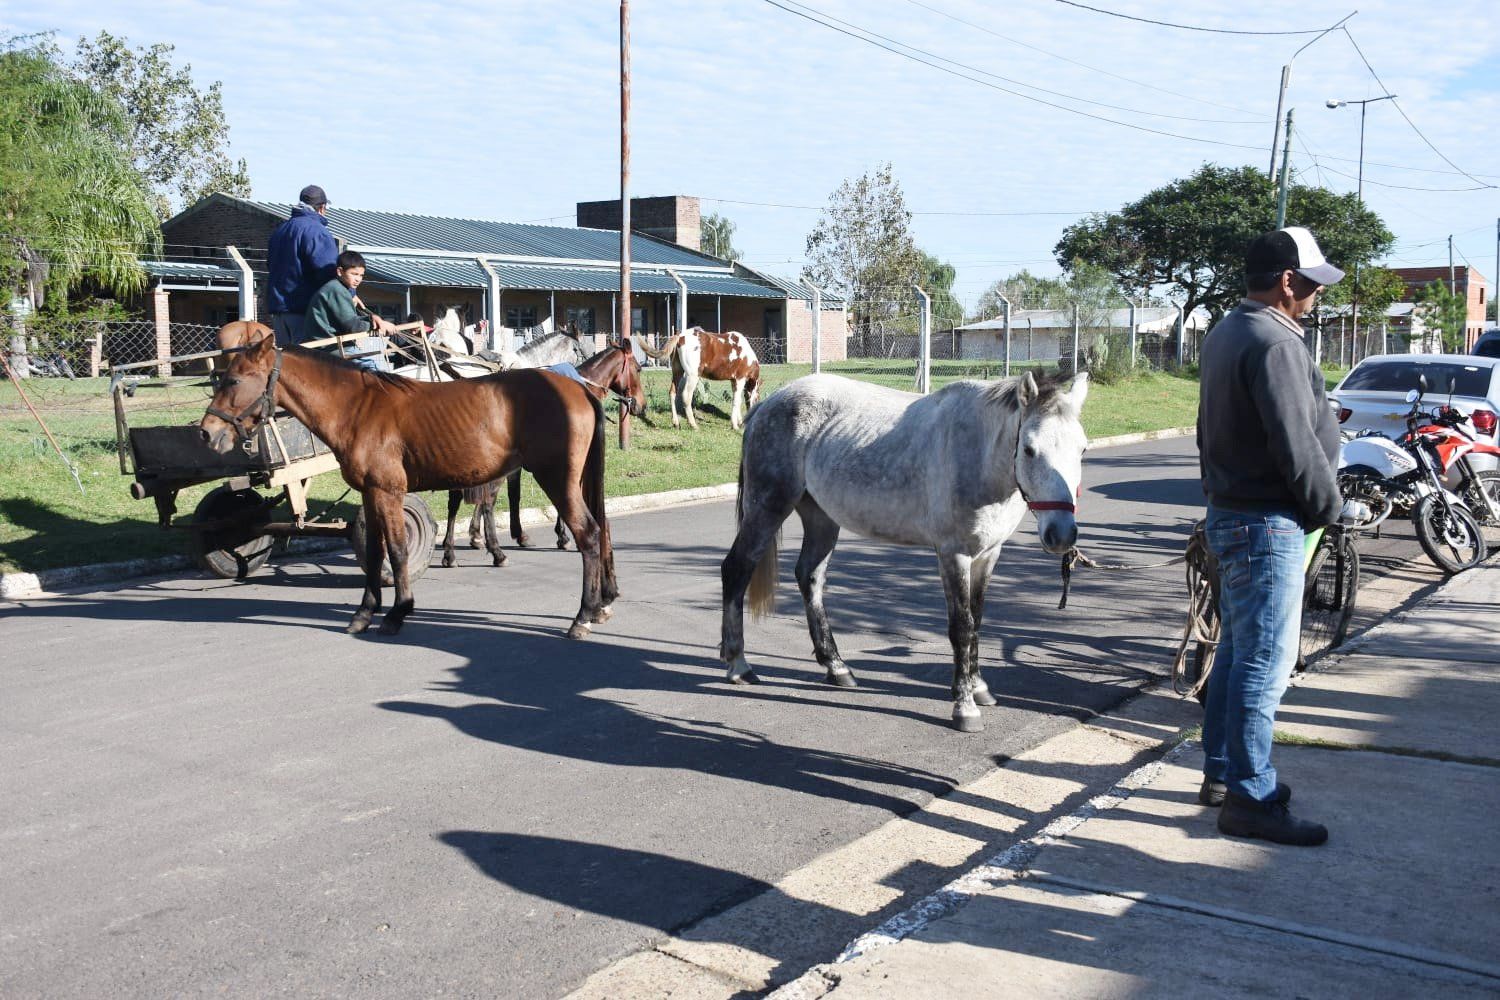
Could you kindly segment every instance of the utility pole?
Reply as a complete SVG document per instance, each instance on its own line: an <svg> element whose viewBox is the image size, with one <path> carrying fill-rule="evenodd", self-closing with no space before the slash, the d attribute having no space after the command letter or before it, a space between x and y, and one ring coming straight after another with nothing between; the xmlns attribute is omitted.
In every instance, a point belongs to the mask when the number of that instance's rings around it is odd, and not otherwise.
<svg viewBox="0 0 1500 1000"><path fill-rule="evenodd" d="M1450 294L1456 295L1456 281L1454 261L1454 257L1453 236L1450 234L1448 238L1448 265L1450 284Z"/></svg>
<svg viewBox="0 0 1500 1000"><path fill-rule="evenodd" d="M1290 146L1293 129L1293 109L1288 109L1286 113L1285 130L1285 141L1280 172L1276 222L1274 229L1280 229L1284 227L1288 194L1288 179Z"/></svg>
<svg viewBox="0 0 1500 1000"><path fill-rule="evenodd" d="M630 156L629 133L630 85L629 34L629 0L621 0L620 7L620 190L621 218L619 328L622 344L628 350L632 350L632 316L630 270L631 209L629 195L629 168ZM629 414L623 401L619 408L618 442L620 449L629 449Z"/></svg>

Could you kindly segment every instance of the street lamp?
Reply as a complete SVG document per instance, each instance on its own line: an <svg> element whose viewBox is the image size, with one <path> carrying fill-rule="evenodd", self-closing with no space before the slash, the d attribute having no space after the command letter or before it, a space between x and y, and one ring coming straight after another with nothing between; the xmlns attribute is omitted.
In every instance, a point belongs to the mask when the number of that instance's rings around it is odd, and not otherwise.
<svg viewBox="0 0 1500 1000"><path fill-rule="evenodd" d="M1362 208L1362 175L1366 113L1368 104L1386 100L1394 100L1397 95L1387 94L1378 97L1360 100L1327 99L1326 105L1330 110L1357 103L1361 108L1360 137L1357 177L1357 198ZM1351 363L1353 360L1353 344L1357 343L1359 311L1359 264L1357 260L1354 269L1354 288L1351 298Z"/></svg>
<svg viewBox="0 0 1500 1000"><path fill-rule="evenodd" d="M1297 55L1327 34L1339 28L1347 21L1357 14L1356 10L1321 32L1312 39L1297 49L1282 68L1276 115L1273 124L1273 135L1271 144L1268 176L1274 180L1276 175L1276 147L1280 132L1285 98L1289 85L1292 65Z"/></svg>

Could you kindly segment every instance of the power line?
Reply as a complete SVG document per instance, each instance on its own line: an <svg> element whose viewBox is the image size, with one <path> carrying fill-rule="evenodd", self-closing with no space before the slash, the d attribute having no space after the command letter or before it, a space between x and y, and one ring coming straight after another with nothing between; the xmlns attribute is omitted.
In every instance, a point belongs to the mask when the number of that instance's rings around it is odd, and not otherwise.
<svg viewBox="0 0 1500 1000"><path fill-rule="evenodd" d="M1398 99L1392 97L1391 102L1411 128L1436 155L1459 173L1487 188L1492 188L1497 185L1488 184L1461 168L1438 149L1416 125L1401 106ZM1391 92L1378 75L1347 28L1343 27L1343 31L1363 63L1377 83L1387 93Z"/></svg>
<svg viewBox="0 0 1500 1000"><path fill-rule="evenodd" d="M1121 126L1150 134L1225 147L1260 151L1262 147L1185 135L1121 121L1052 102L973 77L881 43L872 38L868 38L786 6L776 0L763 1L786 12L910 60L956 77L1017 97L1060 110L1091 119Z"/></svg>
<svg viewBox="0 0 1500 1000"><path fill-rule="evenodd" d="M1080 97L1017 80L957 61L865 28L795 0L786 1L835 23L840 24L869 36L974 73L1064 99L1129 113L1161 118L1215 124L1262 125L1263 121L1258 119L1253 121L1209 119L1136 109ZM773 6L782 6L779 2Z"/></svg>
<svg viewBox="0 0 1500 1000"><path fill-rule="evenodd" d="M1252 110L1205 100L1118 74L1042 48L1001 33L983 25L957 16L917 0L907 0L908 3L1019 46L1109 77L1172 96L1202 104L1251 115L1258 114Z"/></svg>
<svg viewBox="0 0 1500 1000"><path fill-rule="evenodd" d="M1215 28L1182 24L1140 17L1108 10L1069 0L1055 0L1065 5L1117 18L1177 29L1220 34L1260 36L1295 36L1321 33L1327 29L1315 29L1284 31L1253 31Z"/></svg>
<svg viewBox="0 0 1500 1000"><path fill-rule="evenodd" d="M910 211L913 216L1006 217L1037 216L1077 216L1091 214L1103 210L1053 211L984 212L966 211ZM775 203L711 197L700 197L700 201L729 204L815 211L823 211L828 206Z"/></svg>
<svg viewBox="0 0 1500 1000"><path fill-rule="evenodd" d="M1365 177L1363 183L1383 188L1434 193L1456 193L1477 191L1494 188L1496 185L1480 184L1475 186L1456 188L1438 188L1392 184ZM1329 172L1345 178L1358 180L1357 176L1331 167L1321 167ZM1309 152L1308 155L1316 162L1318 158Z"/></svg>

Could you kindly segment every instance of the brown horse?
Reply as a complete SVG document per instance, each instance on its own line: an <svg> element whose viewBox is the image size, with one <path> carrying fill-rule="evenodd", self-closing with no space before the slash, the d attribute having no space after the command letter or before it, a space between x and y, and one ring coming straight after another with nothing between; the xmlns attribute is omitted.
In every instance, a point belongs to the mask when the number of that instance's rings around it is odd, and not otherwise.
<svg viewBox="0 0 1500 1000"><path fill-rule="evenodd" d="M610 393L618 397L631 415L642 415L646 409L645 392L640 377L640 367L630 350L618 342L611 342L609 346L579 365L577 369L588 390L602 401ZM507 559L500 547L495 526L494 508L498 499L500 480L469 489L449 492L447 531L443 541L443 567L455 566L454 531L458 511L464 501L476 506L470 526L470 547L481 548L481 533L484 547L492 556L493 565L498 567L506 564ZM512 539L523 548L531 543L520 524L520 475L517 471L506 478L510 511L510 531ZM559 516L554 528L559 550L567 547L567 534L563 520Z"/></svg>
<svg viewBox="0 0 1500 1000"><path fill-rule="evenodd" d="M567 634L574 639L585 636L593 623L607 621L617 592L609 527L604 512L605 423L601 405L578 382L541 370L522 370L451 382L429 383L362 369L353 363L299 347L276 348L269 329L259 324L232 324L220 333L220 343L236 344L200 425L205 440L221 454L252 440L259 426L281 407L308 426L336 454L344 480L361 494L368 531L364 597L346 631L364 632L381 606L381 562L388 556L395 585L395 601L379 627L382 634L395 634L414 607L407 570L407 544L402 504L406 492L469 487L500 478L521 467L533 473L577 540L584 568L581 606Z"/></svg>

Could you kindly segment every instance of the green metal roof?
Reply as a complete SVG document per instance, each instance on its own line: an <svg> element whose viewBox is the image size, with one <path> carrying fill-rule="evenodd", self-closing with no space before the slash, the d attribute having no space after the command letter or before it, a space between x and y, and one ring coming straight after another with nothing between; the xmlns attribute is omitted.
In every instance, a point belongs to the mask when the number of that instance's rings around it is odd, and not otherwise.
<svg viewBox="0 0 1500 1000"><path fill-rule="evenodd" d="M428 216L330 207L326 215L331 232L351 245L506 256L539 257L607 262L619 260L620 238L618 231ZM721 259L633 232L631 239L631 256L634 263L681 267L726 267ZM245 201L249 205L282 218L289 217L293 206L287 204Z"/></svg>
<svg viewBox="0 0 1500 1000"><path fill-rule="evenodd" d="M179 280L208 281L218 281L237 286L240 274L237 269L217 264L154 260L141 260L141 265L151 277Z"/></svg>
<svg viewBox="0 0 1500 1000"><path fill-rule="evenodd" d="M489 276L476 261L459 258L438 258L366 253L368 280L413 286L486 288ZM553 291L616 292L620 289L618 267L584 267L493 262L501 288ZM679 272L691 294L780 299L786 296L782 290L730 275ZM675 293L679 290L676 282L666 273L632 270L632 291L651 294Z"/></svg>

